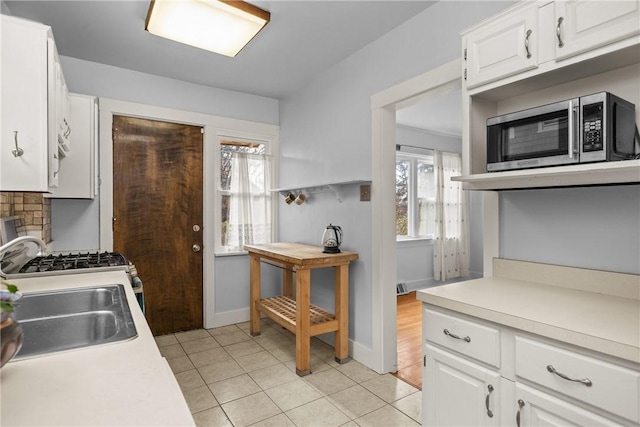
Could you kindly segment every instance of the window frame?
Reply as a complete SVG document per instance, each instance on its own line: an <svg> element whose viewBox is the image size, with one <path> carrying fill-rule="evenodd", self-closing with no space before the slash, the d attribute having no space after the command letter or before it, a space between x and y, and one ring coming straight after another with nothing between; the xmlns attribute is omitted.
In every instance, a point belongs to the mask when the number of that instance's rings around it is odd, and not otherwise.
<svg viewBox="0 0 640 427"><path fill-rule="evenodd" d="M408 177L407 218L407 235L400 235L396 234L396 242L400 242L422 240L434 240L434 234L422 235L418 234L419 230L419 209L417 184L417 164L421 161L429 164L434 165L434 153L426 154L406 153L396 152L396 165L398 161L407 161L410 163Z"/></svg>
<svg viewBox="0 0 640 427"><path fill-rule="evenodd" d="M232 249L228 246L222 246L222 197L225 195L230 195L230 190L222 190L221 163L221 149L223 140L236 140L240 142L253 142L265 145L265 155L271 157L270 170L271 182L268 187L273 188L277 186L278 178L277 174L278 170L277 158L278 152L278 143L277 139L270 135L258 134L228 130L222 130L216 133L215 146L215 187L214 214L214 256L226 256L245 255L249 252L242 250ZM277 235L277 192L272 192L271 197L271 215L272 219L271 236L271 241L274 242Z"/></svg>

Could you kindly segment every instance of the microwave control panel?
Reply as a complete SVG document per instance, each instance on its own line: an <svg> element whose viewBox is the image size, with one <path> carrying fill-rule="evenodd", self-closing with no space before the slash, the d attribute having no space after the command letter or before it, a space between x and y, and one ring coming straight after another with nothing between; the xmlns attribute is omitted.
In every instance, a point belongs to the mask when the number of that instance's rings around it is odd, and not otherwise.
<svg viewBox="0 0 640 427"><path fill-rule="evenodd" d="M603 140L603 103L596 103L583 106L582 139L582 151L585 152L599 151L604 149Z"/></svg>

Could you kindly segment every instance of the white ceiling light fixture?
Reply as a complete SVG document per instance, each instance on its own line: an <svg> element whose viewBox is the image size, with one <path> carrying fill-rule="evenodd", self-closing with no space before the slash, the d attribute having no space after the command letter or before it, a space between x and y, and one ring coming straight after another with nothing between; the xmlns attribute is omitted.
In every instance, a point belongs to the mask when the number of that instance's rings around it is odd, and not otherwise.
<svg viewBox="0 0 640 427"><path fill-rule="evenodd" d="M270 13L246 2L238 0L152 0L149 9L144 29L153 34L182 43L231 57L236 56L270 20Z"/></svg>

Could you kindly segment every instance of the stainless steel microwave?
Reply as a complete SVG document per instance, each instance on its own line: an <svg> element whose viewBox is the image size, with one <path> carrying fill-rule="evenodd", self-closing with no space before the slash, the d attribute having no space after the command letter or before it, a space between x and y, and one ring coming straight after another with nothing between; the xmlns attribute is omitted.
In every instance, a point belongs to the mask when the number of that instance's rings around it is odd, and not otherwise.
<svg viewBox="0 0 640 427"><path fill-rule="evenodd" d="M608 92L602 92L490 118L487 121L487 171L489 172L581 163L633 159L636 155L636 142L635 105Z"/></svg>

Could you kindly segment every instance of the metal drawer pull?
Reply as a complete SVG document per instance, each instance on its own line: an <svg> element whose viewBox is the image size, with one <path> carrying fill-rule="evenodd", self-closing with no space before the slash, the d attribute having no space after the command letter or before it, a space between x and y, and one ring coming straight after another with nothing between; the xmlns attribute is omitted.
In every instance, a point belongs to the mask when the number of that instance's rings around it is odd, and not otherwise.
<svg viewBox="0 0 640 427"><path fill-rule="evenodd" d="M517 427L520 427L520 423L521 415L522 410L525 405L524 401L521 399L520 398L517 402L519 407L518 411L516 415L516 421Z"/></svg>
<svg viewBox="0 0 640 427"><path fill-rule="evenodd" d="M448 331L448 329L444 329L443 332L446 335L455 339L462 340L463 340L468 343L472 340L471 339L469 336L461 337L457 335L453 334Z"/></svg>
<svg viewBox="0 0 640 427"><path fill-rule="evenodd" d="M556 32L557 37L558 41L558 45L561 49L564 45L564 43L562 39L561 30L561 26L565 18L561 17L559 19L558 17Z"/></svg>
<svg viewBox="0 0 640 427"><path fill-rule="evenodd" d="M485 403L488 417L492 418L493 417L493 413L490 409L489 406L491 393L494 391L494 387L490 384L488 386L488 393L485 400Z"/></svg>
<svg viewBox="0 0 640 427"><path fill-rule="evenodd" d="M529 49L529 40L531 33L532 35L532 30L528 29L530 30L527 30L525 41L526 57L529 58L532 56Z"/></svg>
<svg viewBox="0 0 640 427"><path fill-rule="evenodd" d="M574 379L564 374L557 371L552 365L548 365L547 368L548 372L553 373L562 378L563 379L574 382L578 382L583 384L588 387L592 387L592 381L587 378L583 379Z"/></svg>

